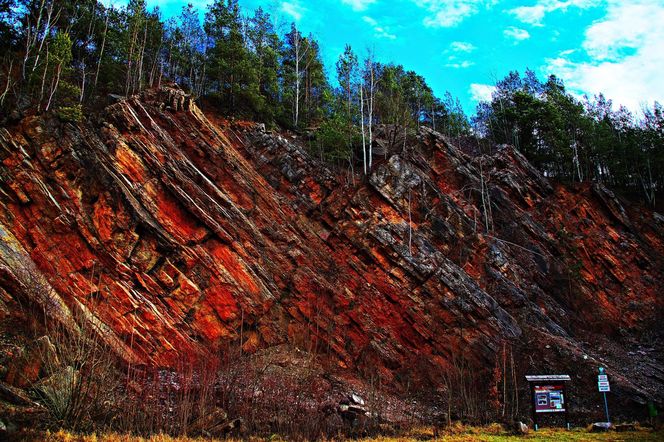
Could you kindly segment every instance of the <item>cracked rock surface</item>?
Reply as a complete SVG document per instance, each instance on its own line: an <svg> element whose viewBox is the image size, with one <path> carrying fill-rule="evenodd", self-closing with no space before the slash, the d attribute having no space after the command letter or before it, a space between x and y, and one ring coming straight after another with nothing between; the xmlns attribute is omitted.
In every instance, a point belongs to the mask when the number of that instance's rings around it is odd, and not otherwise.
<svg viewBox="0 0 664 442"><path fill-rule="evenodd" d="M0 131L0 302L7 305L12 298L35 302L62 322L72 322L71 310L81 306L108 343L127 361L166 366L175 364L182 354L200 355L216 352L232 341L249 353L286 343L315 350L351 373L376 372L384 384L437 383L455 355L465 351L479 370L492 368L505 341L516 347L522 373L564 371L590 377L598 364L604 364L632 401L664 400L664 374L660 337L648 331L660 329L664 288L664 220L660 214L628 206L600 184L566 187L543 178L514 147L500 146L493 155L468 156L443 136L424 127L409 139L405 149L376 157L370 176L350 182L346 173L332 171L310 156L294 137L266 131L263 125L228 122L203 113L188 95L176 89L161 88L109 105L101 121L76 127L33 116Z"/></svg>

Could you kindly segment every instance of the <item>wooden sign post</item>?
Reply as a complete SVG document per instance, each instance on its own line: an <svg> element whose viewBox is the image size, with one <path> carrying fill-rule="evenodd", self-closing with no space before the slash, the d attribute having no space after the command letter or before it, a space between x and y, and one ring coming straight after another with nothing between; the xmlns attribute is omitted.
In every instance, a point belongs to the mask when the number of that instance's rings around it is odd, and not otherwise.
<svg viewBox="0 0 664 442"><path fill-rule="evenodd" d="M539 416L551 413L563 413L566 427L570 430L570 425L568 417L569 407L565 382L570 381L569 375L529 375L525 377L529 383L530 387L532 402L532 415L535 432L539 427Z"/></svg>

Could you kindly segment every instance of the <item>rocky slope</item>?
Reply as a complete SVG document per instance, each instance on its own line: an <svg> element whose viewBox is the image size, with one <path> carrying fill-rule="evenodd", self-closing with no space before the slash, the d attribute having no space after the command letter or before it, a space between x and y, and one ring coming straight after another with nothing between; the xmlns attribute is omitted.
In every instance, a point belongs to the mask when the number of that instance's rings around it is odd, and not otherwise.
<svg viewBox="0 0 664 442"><path fill-rule="evenodd" d="M664 373L659 336L664 287L664 216L628 206L600 185L561 186L545 179L513 148L502 145L491 155L469 157L442 135L424 128L378 157L368 178L351 180L347 173L331 171L309 156L295 137L265 131L260 125L229 122L205 115L183 92L165 87L109 105L101 122L76 127L33 116L0 131L0 318L8 320L16 303L39 305L50 316L72 325L72 312L81 312L126 361L164 366L225 349L231 342L249 352L286 343L325 357L338 371L378 377L387 386L440 385L442 375L462 353L480 370L493 367L504 344L516 349L519 373L570 371L577 389L592 392L596 365L605 364L625 399L664 402Z"/></svg>

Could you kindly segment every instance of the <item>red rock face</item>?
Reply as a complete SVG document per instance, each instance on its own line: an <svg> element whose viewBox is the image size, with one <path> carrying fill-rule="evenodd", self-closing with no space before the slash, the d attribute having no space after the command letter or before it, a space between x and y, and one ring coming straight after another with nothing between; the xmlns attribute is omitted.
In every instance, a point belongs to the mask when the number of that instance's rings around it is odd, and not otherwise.
<svg viewBox="0 0 664 442"><path fill-rule="evenodd" d="M110 106L102 123L76 128L33 117L0 132L2 150L0 282L6 292L44 306L64 321L70 320L70 310L82 304L90 317L99 319L105 339L128 361L171 366L185 354L199 355L218 351L230 342L239 342L246 351L287 343L325 355L341 369L378 374L384 383L437 382L456 354L464 351L478 366L491 370L503 342L513 342L523 357L522 371L562 369L583 362L590 367L602 360L637 395L662 398L662 367L651 354L625 357L633 341L661 321L664 259L664 218L651 212L624 208L613 194L599 185L582 185L572 189L546 181L514 148L502 147L494 155L470 158L441 135L423 128L400 151L378 158L371 176L348 183L348 174L331 172L309 156L295 141L248 124L212 123L181 90L161 89ZM545 344L552 344L560 351L540 357ZM646 359L652 368L635 370ZM28 290L38 279L40 291Z"/></svg>

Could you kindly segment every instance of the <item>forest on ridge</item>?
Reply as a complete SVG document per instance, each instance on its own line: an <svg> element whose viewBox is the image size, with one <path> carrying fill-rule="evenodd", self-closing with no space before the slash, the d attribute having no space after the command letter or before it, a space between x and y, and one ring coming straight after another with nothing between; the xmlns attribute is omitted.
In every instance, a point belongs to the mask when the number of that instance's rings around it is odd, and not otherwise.
<svg viewBox="0 0 664 442"><path fill-rule="evenodd" d="M423 76L397 63L379 63L371 50L359 51L347 45L334 66L325 66L316 35L303 35L294 22L282 30L263 7L251 12L243 10L236 0L216 0L201 12L189 3L178 16L165 21L158 7L149 10L144 0L130 0L125 7L108 7L96 0L0 0L0 45L2 49L0 75L0 119L5 125L31 114L51 114L64 121L76 123L102 109L109 94L128 96L171 81L226 115L255 120L273 126L311 134L309 146L313 153L330 163L366 174L371 170L376 125L388 127L394 135L425 125L450 137L471 137L478 147L477 153L490 153L495 144L514 144L544 175L565 182L601 182L616 191L656 208L664 185L664 110L658 102L636 114L603 96L578 98L554 74L542 80L531 69L521 74L513 71L497 82L491 101L479 102L474 116L465 115L460 103L449 92L438 98Z"/></svg>

